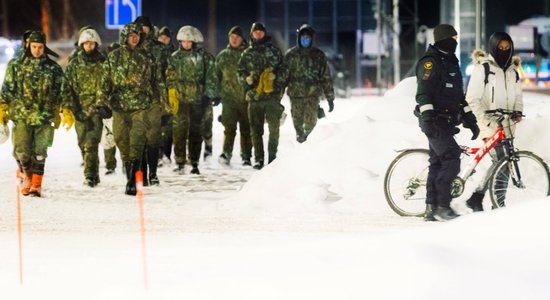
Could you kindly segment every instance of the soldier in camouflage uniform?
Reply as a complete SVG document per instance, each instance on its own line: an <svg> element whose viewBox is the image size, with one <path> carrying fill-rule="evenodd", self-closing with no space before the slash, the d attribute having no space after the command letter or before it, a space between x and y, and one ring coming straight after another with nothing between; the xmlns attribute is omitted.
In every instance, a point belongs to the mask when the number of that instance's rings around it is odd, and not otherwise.
<svg viewBox="0 0 550 300"><path fill-rule="evenodd" d="M166 97L165 80L164 76L169 55L168 49L161 43L156 40L152 24L148 17L144 16L140 16L135 21L145 34L144 41L139 45L148 52L151 56L155 65L156 71L159 73L157 82L158 90L153 90L157 93L153 94L152 105L147 114L150 125L147 132L147 142L145 151L145 155L143 159L142 170L144 174L144 186L160 184L157 174L157 170L159 158L159 149L162 144L162 121L164 115L170 114L170 108L164 105L167 105Z"/></svg>
<svg viewBox="0 0 550 300"><path fill-rule="evenodd" d="M85 184L91 187L95 186L100 182L99 173L99 167L98 146L100 141L103 128L103 122L97 106L97 94L102 74L102 65L106 58L99 52L98 48L101 44L101 40L97 32L92 29L85 29L80 34L78 42L79 49L67 67L65 76L66 78L63 88L64 97L68 103L72 101L76 118L76 123L75 127L78 139L78 144L84 157L84 168ZM105 112L105 107L101 109ZM103 116L108 117L104 113Z"/></svg>
<svg viewBox="0 0 550 300"><path fill-rule="evenodd" d="M172 162L171 161L172 150L173 142L172 135L173 137L172 124L172 114L164 114L162 121L162 144L160 148L160 157L168 163ZM159 29L158 34L157 40L162 43L163 43L170 55L177 50L177 48L172 41L172 32L168 27L164 26ZM160 163L163 161L159 161L159 165Z"/></svg>
<svg viewBox="0 0 550 300"><path fill-rule="evenodd" d="M54 121L59 117L59 108L63 107L63 120L68 130L74 123L74 117L69 106L61 102L61 89L64 79L61 67L56 63L48 58L46 54L46 38L44 33L38 31L30 32L28 46L24 48L24 53L19 60L12 60L7 68L1 92L0 107L0 122L5 124L8 118L14 122L12 136L14 147L14 157L22 166L24 173L23 185L21 191L23 195L41 196L41 190L47 150L53 144L54 130Z"/></svg>
<svg viewBox="0 0 550 300"><path fill-rule="evenodd" d="M268 163L272 162L276 157L279 139L279 132L280 118L284 109L280 104L283 92L274 82L283 58L281 51L271 43L271 38L266 35L266 29L262 23L253 23L250 32L251 44L243 53L239 62L238 73L238 77L241 83L245 86L246 94L246 99L249 104L248 111L251 128L251 134L255 158L254 169L261 169L264 165L264 147L263 142L264 124L264 120L267 121L269 130L268 151Z"/></svg>
<svg viewBox="0 0 550 300"><path fill-rule="evenodd" d="M136 195L135 173L140 169L140 163L147 141L147 134L151 124L147 115L151 108L154 97L159 91L156 67L150 54L140 47L143 37L138 24L130 23L123 28L120 37L120 47L109 53L103 67L104 72L100 89L98 95L101 102L107 104L113 112L113 135L126 169L127 181L125 193L129 195Z"/></svg>
<svg viewBox="0 0 550 300"><path fill-rule="evenodd" d="M166 73L166 81L171 107L178 106L173 119L173 129L174 151L177 167L174 169L182 175L186 158L187 141L189 140L189 157L192 167L191 174L200 174L198 167L202 142L201 131L205 107L203 99L204 94L210 99L216 98L216 83L214 71L214 61L205 52L197 49L196 35L190 26L184 26L178 31L177 38L180 43L180 48L172 54L168 61L168 65Z"/></svg>
<svg viewBox="0 0 550 300"><path fill-rule="evenodd" d="M313 45L315 29L304 23L297 31L297 45L287 51L284 57L282 70L279 77L283 87L288 86L287 93L289 96L291 104L291 112L297 141L301 143L305 141L317 123L317 116L320 97L325 96L329 105L329 113L334 109L334 92L330 72L325 54L319 49Z"/></svg>
<svg viewBox="0 0 550 300"><path fill-rule="evenodd" d="M225 128L224 137L223 151L219 159L220 163L229 164L232 156L234 142L237 128L239 123L241 151L241 157L244 165L251 166L251 158L252 144L250 134L250 125L248 117L248 104L245 98L245 88L238 82L237 73L237 69L240 58L247 45L242 29L238 26L234 26L228 33L229 42L228 46L217 55L215 65L217 77L219 81L218 86L219 94L223 106L221 120Z"/></svg>

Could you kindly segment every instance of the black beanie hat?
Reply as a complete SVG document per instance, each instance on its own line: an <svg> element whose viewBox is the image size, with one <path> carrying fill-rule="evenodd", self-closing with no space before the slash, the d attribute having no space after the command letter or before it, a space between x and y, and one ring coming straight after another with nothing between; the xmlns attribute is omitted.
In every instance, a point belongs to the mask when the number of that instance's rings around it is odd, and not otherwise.
<svg viewBox="0 0 550 300"><path fill-rule="evenodd" d="M448 24L438 24L434 29L434 41L437 42L458 35L457 31L454 28L454 27Z"/></svg>
<svg viewBox="0 0 550 300"><path fill-rule="evenodd" d="M144 16L138 16L134 21L134 23L138 24L140 27L145 26L146 26L152 29L153 27L153 26L149 18L150 17Z"/></svg>
<svg viewBox="0 0 550 300"><path fill-rule="evenodd" d="M172 32L171 31L167 26L163 26L163 27L159 29L158 35L161 36L159 35L164 35L170 37L172 36Z"/></svg>
<svg viewBox="0 0 550 300"><path fill-rule="evenodd" d="M237 25L238 26L234 26L229 30L228 35L229 37L231 34L235 34L239 36L243 39L245 39L242 28L241 27Z"/></svg>
<svg viewBox="0 0 550 300"><path fill-rule="evenodd" d="M252 35L252 32L258 30L262 31L266 33L267 33L266 30L265 26L261 23L260 22L257 22L253 23L250 30L250 34Z"/></svg>

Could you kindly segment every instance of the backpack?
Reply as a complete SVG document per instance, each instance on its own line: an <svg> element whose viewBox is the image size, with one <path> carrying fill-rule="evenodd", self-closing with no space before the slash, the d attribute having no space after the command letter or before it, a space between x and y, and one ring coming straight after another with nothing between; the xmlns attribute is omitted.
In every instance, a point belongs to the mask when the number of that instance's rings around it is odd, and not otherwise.
<svg viewBox="0 0 550 300"><path fill-rule="evenodd" d="M484 62L482 64L484 68L485 77L484 82L485 86L488 82L488 79L490 74L496 75L495 74L495 73L490 71L490 69L489 62ZM518 82L520 78L517 70L514 70L516 77L516 82Z"/></svg>

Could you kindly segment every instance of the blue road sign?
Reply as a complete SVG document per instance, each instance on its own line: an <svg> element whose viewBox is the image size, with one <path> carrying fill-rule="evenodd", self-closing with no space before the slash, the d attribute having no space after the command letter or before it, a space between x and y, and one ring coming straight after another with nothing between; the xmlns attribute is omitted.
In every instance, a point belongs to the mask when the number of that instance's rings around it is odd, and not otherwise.
<svg viewBox="0 0 550 300"><path fill-rule="evenodd" d="M111 29L119 29L123 28L125 24L131 22L137 17L141 15L141 0L105 0L105 20L106 28Z"/></svg>

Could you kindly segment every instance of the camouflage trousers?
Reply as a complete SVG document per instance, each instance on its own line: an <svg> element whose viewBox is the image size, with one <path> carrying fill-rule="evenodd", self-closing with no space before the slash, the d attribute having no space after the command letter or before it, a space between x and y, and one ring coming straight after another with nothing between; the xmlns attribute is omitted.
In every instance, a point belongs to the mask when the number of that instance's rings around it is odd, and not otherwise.
<svg viewBox="0 0 550 300"><path fill-rule="evenodd" d="M147 142L148 118L147 116L148 110L139 110L132 112L127 112L113 111L113 134L116 145L119 149L121 158L124 163L132 161L137 161L141 160L145 146Z"/></svg>
<svg viewBox="0 0 550 300"><path fill-rule="evenodd" d="M175 159L177 164L185 164L186 160L187 146L189 149L189 159L192 164L198 164L200 157L202 140L201 133L203 125L204 108L201 103L188 103L180 102L178 113L173 116L173 138Z"/></svg>
<svg viewBox="0 0 550 300"><path fill-rule="evenodd" d="M279 99L267 99L269 100L253 101L249 101L248 113L250 124L252 142L254 149L255 162L264 162L264 146L263 142L264 126L264 122L267 122L269 131L268 148L268 156L269 162L273 161L276 157L279 139L279 132L280 120L283 110Z"/></svg>
<svg viewBox="0 0 550 300"><path fill-rule="evenodd" d="M159 103L153 103L151 107L147 112L147 120L148 126L146 136L147 134L147 146L150 147L159 148L162 143L162 129L161 120L164 113L162 108Z"/></svg>
<svg viewBox="0 0 550 300"><path fill-rule="evenodd" d="M78 145L82 154L84 162L84 176L88 179L99 178L99 160L98 151L103 125L102 119L97 115L86 120L80 121L77 120L75 124L75 128L77 135Z"/></svg>
<svg viewBox="0 0 550 300"><path fill-rule="evenodd" d="M232 155L235 137L236 137L237 125L238 123L240 134L241 158L244 160L251 160L252 143L250 133L250 124L248 116L248 103L239 103L227 101L228 102L223 102L221 121L225 129L224 134L223 152L231 158Z"/></svg>
<svg viewBox="0 0 550 300"><path fill-rule="evenodd" d="M54 136L54 129L50 124L45 125L33 126L28 125L23 121L14 121L14 126L12 132L12 141L14 146L14 150L13 154L15 158L25 171L30 171L34 174L42 175L44 172L45 161L47 157L47 149L52 145Z"/></svg>
<svg viewBox="0 0 550 300"><path fill-rule="evenodd" d="M104 153L105 167L108 169L112 169L112 170L116 169L117 164L116 157L116 148L118 147L113 147L109 149L104 149Z"/></svg>
<svg viewBox="0 0 550 300"><path fill-rule="evenodd" d="M204 108L204 114L202 119L201 134L203 141L204 139L205 145L205 149L209 148L211 152L212 146L212 139L213 135L212 131L213 125L213 108L210 104L208 106Z"/></svg>
<svg viewBox="0 0 550 300"><path fill-rule="evenodd" d="M319 105L319 101L317 97L312 97L310 98L290 98L291 106L291 112L293 123L296 133L296 137L299 142L305 141L316 125L318 117L317 114Z"/></svg>
<svg viewBox="0 0 550 300"><path fill-rule="evenodd" d="M165 115L165 117L168 121L167 122L161 129L162 140L160 148L161 154L169 158L171 157L173 142L173 130L172 126L173 119L172 115L168 114L170 115Z"/></svg>

